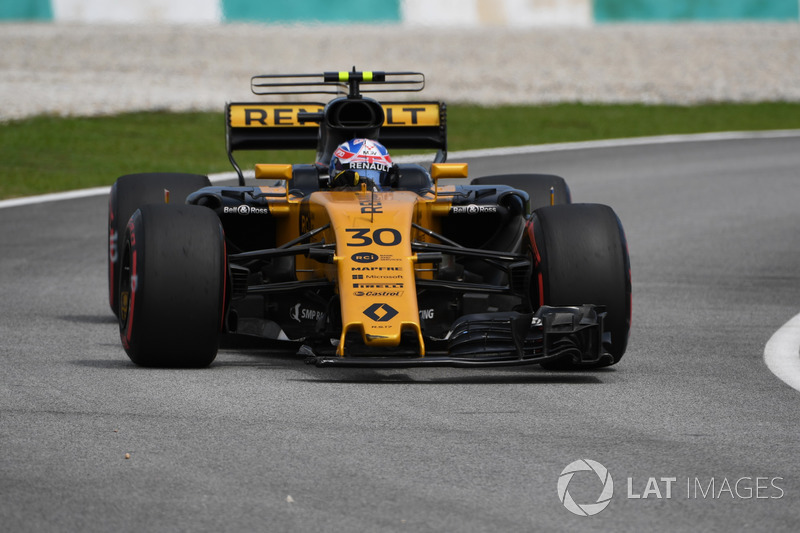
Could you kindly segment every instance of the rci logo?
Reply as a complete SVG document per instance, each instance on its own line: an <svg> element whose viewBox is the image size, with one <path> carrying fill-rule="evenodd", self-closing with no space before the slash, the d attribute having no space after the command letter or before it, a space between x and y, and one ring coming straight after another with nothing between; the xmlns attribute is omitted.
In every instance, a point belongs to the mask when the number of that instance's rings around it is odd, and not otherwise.
<svg viewBox="0 0 800 533"><path fill-rule="evenodd" d="M590 516L598 514L607 507L610 502L613 495L613 480L605 467L601 464L595 461L588 459L580 459L571 463L564 468L559 477L557 487L559 499L566 509L575 514L581 516ZM595 503L591 503L579 504L574 501L568 489L569 485L572 480L575 473L583 471L591 471L595 473L602 484L603 488Z"/></svg>
<svg viewBox="0 0 800 533"><path fill-rule="evenodd" d="M378 261L379 257L376 254L367 252L362 252L351 255L351 259L355 262L363 264L372 263Z"/></svg>

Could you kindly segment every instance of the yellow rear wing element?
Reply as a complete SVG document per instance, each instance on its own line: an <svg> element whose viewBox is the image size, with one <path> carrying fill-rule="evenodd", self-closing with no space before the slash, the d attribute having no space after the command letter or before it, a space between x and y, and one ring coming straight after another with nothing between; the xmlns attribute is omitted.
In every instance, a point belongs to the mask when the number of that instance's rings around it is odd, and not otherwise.
<svg viewBox="0 0 800 533"><path fill-rule="evenodd" d="M320 115L326 106L318 103L233 103L228 105L228 128L318 128ZM387 128L439 127L443 122L442 110L439 102L387 102L381 104L384 116L382 127Z"/></svg>

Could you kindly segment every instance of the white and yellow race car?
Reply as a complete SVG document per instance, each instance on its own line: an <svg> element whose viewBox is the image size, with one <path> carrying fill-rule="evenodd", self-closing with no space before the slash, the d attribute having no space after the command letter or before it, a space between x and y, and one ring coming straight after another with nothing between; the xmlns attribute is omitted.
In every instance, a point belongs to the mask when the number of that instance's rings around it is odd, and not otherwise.
<svg viewBox="0 0 800 533"><path fill-rule="evenodd" d="M352 71L316 74L253 76L253 93L279 97L269 102L228 103L226 110L228 155L239 177L237 186L211 186L207 177L190 174L134 174L120 177L112 187L109 204L109 295L111 308L118 317L122 344L133 363L146 366L204 367L214 361L223 334L263 338L271 348L284 347L318 365L451 366L540 364L549 368L601 367L617 363L626 350L631 320L631 276L626 240L620 221L610 206L572 203L566 181L550 174L485 175L460 185L468 176L468 164L447 162L446 106L440 102L380 102L364 94L423 90L425 77L415 72ZM264 185L248 184L233 154L241 150L306 149L317 151L314 164L256 164L254 178ZM432 163L425 165L392 162L388 149L437 150ZM288 101L287 95L334 94L328 103Z"/></svg>

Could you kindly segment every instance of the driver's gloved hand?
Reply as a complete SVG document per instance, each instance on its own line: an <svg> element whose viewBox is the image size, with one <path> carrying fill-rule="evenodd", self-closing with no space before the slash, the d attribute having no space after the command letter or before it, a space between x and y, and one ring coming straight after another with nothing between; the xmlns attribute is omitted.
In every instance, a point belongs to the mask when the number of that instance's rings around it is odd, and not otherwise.
<svg viewBox="0 0 800 533"><path fill-rule="evenodd" d="M336 175L331 181L331 188L346 187L350 187L357 186L360 181L360 177L358 173L352 170L345 170Z"/></svg>

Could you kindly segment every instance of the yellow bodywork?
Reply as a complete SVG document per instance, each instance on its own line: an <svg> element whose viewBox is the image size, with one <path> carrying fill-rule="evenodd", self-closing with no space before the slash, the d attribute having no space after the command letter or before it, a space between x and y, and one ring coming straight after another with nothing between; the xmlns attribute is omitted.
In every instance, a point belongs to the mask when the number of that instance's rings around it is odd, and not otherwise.
<svg viewBox="0 0 800 533"><path fill-rule="evenodd" d="M336 355L345 356L345 337L352 332L359 333L366 347L374 347L378 356L381 349L400 346L402 337L411 335L418 340L418 355L425 356L425 346L421 332L415 278L431 278L432 264L419 264L411 246L413 241L436 242L432 238L413 228L412 223L439 233L441 229L440 219L448 214L452 203L449 196L440 194L454 187L435 187L438 192L422 195L409 191L395 190L387 191L369 190L363 185L360 190L322 190L303 197L288 196L270 201L270 211L276 218L278 244L287 242L313 229L329 226L312 238L310 242L336 243L333 264L325 264L299 255L296 259L297 280L325 279L336 282L341 304L342 331ZM457 168L448 168L441 177L466 176L466 164ZM262 186L262 192L275 193L283 188Z"/></svg>

